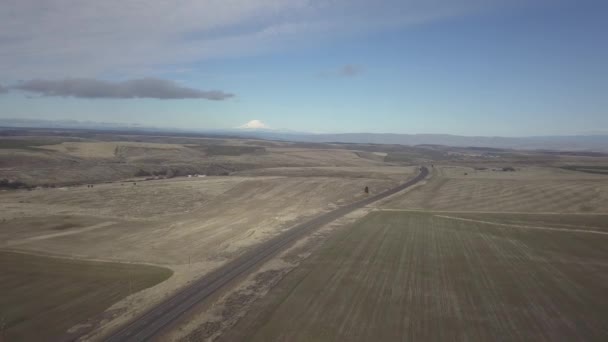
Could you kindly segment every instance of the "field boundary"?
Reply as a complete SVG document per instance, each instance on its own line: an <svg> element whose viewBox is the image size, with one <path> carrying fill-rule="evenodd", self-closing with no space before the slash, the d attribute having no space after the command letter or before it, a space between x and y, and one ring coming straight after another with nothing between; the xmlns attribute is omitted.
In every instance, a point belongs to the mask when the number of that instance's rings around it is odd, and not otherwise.
<svg viewBox="0 0 608 342"><path fill-rule="evenodd" d="M448 219L468 222L472 222L499 226L510 227L522 229L547 230L554 231L561 231L575 233L583 233L604 235L608 235L608 232L604 231L591 230L575 229L562 228L537 226L519 225L500 223L490 221L470 219L451 216L445 215L433 215L434 217L438 217Z"/></svg>
<svg viewBox="0 0 608 342"><path fill-rule="evenodd" d="M526 214L535 215L563 215L568 216L572 215L589 216L608 216L608 213L591 213L569 212L532 212L510 211L484 211L450 210L441 210L415 209L405 209L383 208L377 208L377 211L402 212L415 212L434 213L475 214L521 214L528 215Z"/></svg>
<svg viewBox="0 0 608 342"><path fill-rule="evenodd" d="M54 233L36 236L26 238L22 239L12 240L8 240L6 245L1 247L11 247L24 244L30 242L49 239L57 237L67 236L77 234L111 226L117 223L113 221L106 221L108 222L103 222L90 226L63 232Z"/></svg>

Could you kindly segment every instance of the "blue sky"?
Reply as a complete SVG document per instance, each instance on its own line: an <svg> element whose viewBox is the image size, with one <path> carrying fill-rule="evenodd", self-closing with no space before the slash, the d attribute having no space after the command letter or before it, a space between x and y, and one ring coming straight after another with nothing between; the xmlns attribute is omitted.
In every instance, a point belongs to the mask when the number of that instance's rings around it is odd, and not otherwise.
<svg viewBox="0 0 608 342"><path fill-rule="evenodd" d="M144 124L152 126L198 129L234 128L256 118L272 128L316 132L438 133L511 136L608 133L608 6L600 1L482 1L478 0L394 1L339 0L331 1L182 1L177 9L160 1L142 9L129 2L109 1L100 8L94 3L51 0L44 10L33 0L25 0L14 4L10 18L0 16L0 83L8 91L0 96L0 118L67 119Z"/></svg>

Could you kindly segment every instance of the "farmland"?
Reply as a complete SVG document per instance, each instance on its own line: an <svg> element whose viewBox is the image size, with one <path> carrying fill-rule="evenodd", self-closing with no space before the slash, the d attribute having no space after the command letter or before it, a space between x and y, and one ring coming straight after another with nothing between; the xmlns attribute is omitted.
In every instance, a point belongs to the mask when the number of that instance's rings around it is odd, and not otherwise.
<svg viewBox="0 0 608 342"><path fill-rule="evenodd" d="M397 196L386 204L386 208L406 209L469 211L532 212L564 212L575 213L580 212L597 213L608 212L608 178L604 175L591 174L554 168L534 167L524 167L514 172L507 172L487 170L479 171L469 167L436 167L432 179L424 186L402 196Z"/></svg>
<svg viewBox="0 0 608 342"><path fill-rule="evenodd" d="M113 303L127 296L166 280L172 273L169 269L151 266L82 261L6 252L0 252L0 265L3 273L0 279L0 317L2 321L2 329L0 335L8 341L38 341L55 339L65 335L66 330L77 324L82 323L83 317L92 317L100 314Z"/></svg>
<svg viewBox="0 0 608 342"><path fill-rule="evenodd" d="M414 174L416 167L384 164L380 161L358 156L357 152L316 144L314 149L299 146L291 148L289 143L221 139L141 138L106 136L97 138L33 137L8 139L0 154L0 174L10 180L20 180L29 185L53 183L54 187L39 186L35 188L0 191L0 248L2 252L31 257L36 265L49 264L48 268L29 266L27 271L11 270L11 281L4 293L19 300L5 304L11 310L28 295L44 297L43 293L53 293L45 284L57 284L73 294L73 298L49 296L49 301L60 300L65 302L61 310L52 312L54 319L64 322L53 330L40 329L50 337L77 325L79 334L90 334L96 338L156 304L193 281L237 257L249 249L278 235L301 222L364 197L363 186L368 186L372 194L391 188ZM138 264L152 265L172 273L168 279L133 288L133 294L117 295L117 289L100 280L108 294L92 289L86 281L96 281L90 277L83 281L63 270L62 258L88 263L134 267ZM45 310L34 302L18 315L21 323L10 331L28 330L45 324L46 316L33 314ZM96 293L97 302L88 303L81 296L80 290ZM32 340L17 331L10 340ZM189 177L183 172L202 173L202 177ZM86 186L83 181L92 181L93 187ZM222 175L206 174L211 169ZM27 263L19 260L14 266Z"/></svg>
<svg viewBox="0 0 608 342"><path fill-rule="evenodd" d="M118 301L118 308L106 317L117 324L161 300L175 290L246 251L250 247L263 242L299 222L363 197L362 181L375 191L380 191L396 184L396 180L372 178L298 177L259 176L253 177L228 177L178 178L131 184L117 183L96 185L93 189L86 186L28 191L6 192L0 196L0 204L5 209L0 215L0 248L31 253L43 253L89 260L153 264L170 269L175 273L170 279L126 298L111 296L104 299L107 308ZM55 315L70 323L69 317L90 318L90 311L82 310L74 296L74 305ZM26 315L29 324L39 324L40 316ZM402 175L406 178L411 170L402 167ZM76 289L83 284L74 283Z"/></svg>
<svg viewBox="0 0 608 342"><path fill-rule="evenodd" d="M6 335L17 341L41 338L25 334L36 330L48 337L70 332L89 340L101 339L136 317L275 238L288 235L293 227L326 213L396 186L417 173L420 165L427 165L433 175L409 189L358 210L312 232L226 286L159 334L166 340L242 339L296 339L273 324L274 320L303 339L390 339L401 334L416 339L443 339L452 332L464 339L492 339L500 333L517 338L546 338L544 326L558 323L540 320L541 314L556 316L568 326L577 314L589 325L579 329L555 329L569 337L601 337L594 320L600 311L588 300L605 287L603 243L607 230L608 177L567 168L570 164L592 169L606 164L604 156L557 155L526 152L367 144L303 143L229 138L139 135L80 132L34 132L3 138L0 155L0 251L7 274L2 301ZM536 276L513 285L505 278L530 275ZM429 325L434 319L448 328L439 333ZM546 311L540 314L526 306L522 297ZM523 311L521 320L498 312ZM291 287L294 297L283 292L296 282L304 287ZM580 272L597 275L594 284ZM311 318L299 322L291 312ZM563 282L563 287L550 277L551 272ZM246 313L265 313L256 320ZM545 286L552 291L543 294L537 287ZM352 224L374 210L380 211ZM437 313L445 306L448 314Z"/></svg>
<svg viewBox="0 0 608 342"><path fill-rule="evenodd" d="M589 166L568 165L563 167L564 169L577 171L589 173L596 174L608 175L608 166L595 165Z"/></svg>
<svg viewBox="0 0 608 342"><path fill-rule="evenodd" d="M605 340L608 336L605 319L608 314L608 302L605 294L608 289L608 251L605 247L608 236L576 231L560 231L533 229L505 224L509 217L489 214L466 214L467 220L450 218L451 213L376 211L336 235L317 253L288 275L238 323L234 329L222 337L226 341L302 341L437 340L472 340L477 341L500 340ZM578 222L579 226L606 228L606 216L594 215L573 218L569 215L558 215L567 222ZM512 218L510 222L530 220L529 226L551 228L558 220L531 214Z"/></svg>
<svg viewBox="0 0 608 342"><path fill-rule="evenodd" d="M372 167L385 166L381 159L365 158L358 155L359 151L342 149L338 146L327 144L317 144L315 149L295 147L293 143L238 139L164 137L101 135L81 134L77 137L41 136L9 137L0 139L0 179L16 180L30 186L60 186L123 180L131 177L160 176L170 178L195 174L202 174L214 176L221 175L225 176L237 171L281 167Z"/></svg>

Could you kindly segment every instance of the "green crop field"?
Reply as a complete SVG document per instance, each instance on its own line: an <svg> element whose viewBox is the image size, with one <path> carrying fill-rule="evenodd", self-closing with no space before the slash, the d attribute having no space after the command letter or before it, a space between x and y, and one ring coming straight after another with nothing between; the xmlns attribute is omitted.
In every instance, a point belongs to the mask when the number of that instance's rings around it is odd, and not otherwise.
<svg viewBox="0 0 608 342"><path fill-rule="evenodd" d="M606 215L514 215L466 214L419 212L378 211L370 214L351 227L337 234L312 256L280 282L264 299L260 300L236 326L221 338L226 341L441 341L447 340L476 341L515 340L538 341L595 341L608 340L608 295L608 241Z"/></svg>
<svg viewBox="0 0 608 342"><path fill-rule="evenodd" d="M89 318L101 313L114 303L130 294L152 286L168 278L173 273L168 269L151 266L79 261L6 252L0 252L0 267L2 274L0 278L0 340L11 341L49 341L59 339L67 329Z"/></svg>

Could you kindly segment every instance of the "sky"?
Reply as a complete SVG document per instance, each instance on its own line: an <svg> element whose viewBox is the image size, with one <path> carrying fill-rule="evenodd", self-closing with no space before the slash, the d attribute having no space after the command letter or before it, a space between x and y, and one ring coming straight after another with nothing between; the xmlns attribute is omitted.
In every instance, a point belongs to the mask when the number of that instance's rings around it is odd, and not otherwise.
<svg viewBox="0 0 608 342"><path fill-rule="evenodd" d="M591 0L203 0L96 1L77 0L0 0L0 118L94 121L201 130L244 128L261 128L321 133L369 132L374 133L433 133L479 136L528 136L608 133L608 2Z"/></svg>

